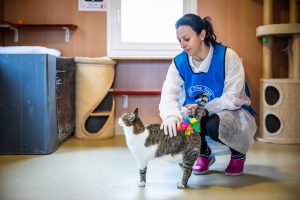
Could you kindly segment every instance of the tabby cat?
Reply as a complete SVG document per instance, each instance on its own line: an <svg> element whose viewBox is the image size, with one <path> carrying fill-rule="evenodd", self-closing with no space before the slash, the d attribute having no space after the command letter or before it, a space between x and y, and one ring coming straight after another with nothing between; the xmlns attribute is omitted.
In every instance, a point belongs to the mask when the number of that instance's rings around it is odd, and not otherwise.
<svg viewBox="0 0 300 200"><path fill-rule="evenodd" d="M177 188L186 188L188 180L192 172L192 167L200 153L201 141L200 134L196 132L189 135L185 134L185 130L177 130L177 137L170 137L169 135L165 135L163 129L160 129L160 124L152 124L145 127L138 115L138 107L131 113L125 113L119 119L119 123L123 128L126 139L127 145L137 162L140 170L140 178L139 187L144 187L146 182L146 177L147 165L149 161L155 158L168 155L172 158L175 158L177 154L182 156L182 162L181 167L183 171L182 181L177 183ZM202 94L202 99L196 110L194 117L195 117L199 122L202 116L204 105L207 101L207 96Z"/></svg>

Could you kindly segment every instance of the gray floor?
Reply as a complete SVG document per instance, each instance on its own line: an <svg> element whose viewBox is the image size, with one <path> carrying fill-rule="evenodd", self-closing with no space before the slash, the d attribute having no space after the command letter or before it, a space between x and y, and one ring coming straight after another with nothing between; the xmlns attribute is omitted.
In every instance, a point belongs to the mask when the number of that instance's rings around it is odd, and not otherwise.
<svg viewBox="0 0 300 200"><path fill-rule="evenodd" d="M182 175L178 166L161 159L155 160L149 164L146 188L137 188L138 169L134 160L127 148L123 136L117 136L113 139L102 141L90 141L70 139L60 146L58 150L50 155L0 155L0 200L99 200L140 200L147 199L164 200L189 199L248 200L261 200L293 200L300 199L300 161L299 157L300 145L281 145L256 142L248 153L244 176L236 177L223 176L223 172L229 160L228 155L218 156L217 161L212 167L209 174L200 176L192 175L189 182L189 188L185 190L176 189L176 184Z"/></svg>

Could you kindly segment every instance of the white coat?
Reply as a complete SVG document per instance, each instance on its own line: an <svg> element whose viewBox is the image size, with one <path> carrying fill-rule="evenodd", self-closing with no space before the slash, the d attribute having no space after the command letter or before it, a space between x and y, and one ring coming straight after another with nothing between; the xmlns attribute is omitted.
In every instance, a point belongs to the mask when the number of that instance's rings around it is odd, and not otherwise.
<svg viewBox="0 0 300 200"><path fill-rule="evenodd" d="M249 112L241 108L242 105L250 105L251 101L245 92L245 72L241 61L238 55L231 49L227 48L225 59L225 79L223 92L221 96L212 100L205 105L210 115L215 113L220 117L219 134L219 139L228 146L244 154L248 151L251 145L254 141L253 137L257 130L255 119ZM185 98L185 93L184 82L179 73L173 61L170 66L162 88L161 100L159 105L160 115L163 121L164 120L170 117L176 117L180 119L187 115L187 110L182 106ZM204 72L204 73L208 72L213 54L213 46L210 46L209 52L206 58L202 62L198 62L189 55L189 62L194 73Z"/></svg>

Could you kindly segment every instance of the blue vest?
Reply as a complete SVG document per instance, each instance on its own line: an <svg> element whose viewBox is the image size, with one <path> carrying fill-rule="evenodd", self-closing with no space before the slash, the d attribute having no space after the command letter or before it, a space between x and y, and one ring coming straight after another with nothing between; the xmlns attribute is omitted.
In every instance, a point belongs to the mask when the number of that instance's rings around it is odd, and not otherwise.
<svg viewBox="0 0 300 200"><path fill-rule="evenodd" d="M207 73L202 72L198 73L193 72L189 62L188 55L185 51L179 54L174 58L174 62L178 70L180 75L184 81L184 85L186 93L186 98L183 105L189 104L193 104L198 103L197 99L194 99L197 94L206 93L208 96L208 101L210 101L221 96L223 92L225 77L225 56L227 47L223 45L219 44L214 46L213 56ZM255 113L250 106L243 105L242 108L247 109L253 116ZM251 97L250 96L248 88L247 83L245 88L247 96Z"/></svg>
<svg viewBox="0 0 300 200"><path fill-rule="evenodd" d="M223 91L224 86L225 74L225 60L226 46L222 45L215 45L213 55L209 69L208 73L199 72L201 73L195 73L193 72L189 62L188 55L185 51L181 53L174 58L175 64L178 70L180 75L184 81L184 85L186 93L186 97L184 105L198 103L194 99L195 96L200 93L206 93L208 96L208 101L221 96Z"/></svg>

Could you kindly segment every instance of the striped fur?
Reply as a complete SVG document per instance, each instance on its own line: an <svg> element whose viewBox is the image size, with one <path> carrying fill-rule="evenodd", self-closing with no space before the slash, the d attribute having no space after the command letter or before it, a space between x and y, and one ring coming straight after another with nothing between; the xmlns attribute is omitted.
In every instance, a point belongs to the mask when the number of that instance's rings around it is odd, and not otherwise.
<svg viewBox="0 0 300 200"><path fill-rule="evenodd" d="M125 113L119 120L119 124L123 127L126 138L127 145L129 149L135 158L139 166L140 170L140 181L139 186L144 188L146 181L146 177L147 165L149 161L158 157L163 157L174 158L179 156L183 158L181 159L182 165L183 175L181 181L177 183L177 188L186 188L188 180L191 175L192 171L192 167L200 153L201 138L199 133L194 133L190 135L186 135L184 131L177 131L177 137L172 137L166 136L160 128L160 124L152 124L146 127L143 124L141 120L138 116L138 108L132 113Z"/></svg>
<svg viewBox="0 0 300 200"><path fill-rule="evenodd" d="M205 111L205 106L208 101L208 96L204 93L205 94L201 94L200 98L201 96L201 98L200 102L199 102L195 112L195 115L192 117L195 117L200 123L200 121L202 118L203 117L207 114Z"/></svg>

